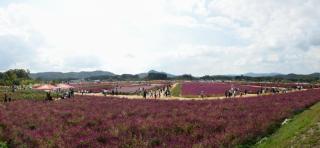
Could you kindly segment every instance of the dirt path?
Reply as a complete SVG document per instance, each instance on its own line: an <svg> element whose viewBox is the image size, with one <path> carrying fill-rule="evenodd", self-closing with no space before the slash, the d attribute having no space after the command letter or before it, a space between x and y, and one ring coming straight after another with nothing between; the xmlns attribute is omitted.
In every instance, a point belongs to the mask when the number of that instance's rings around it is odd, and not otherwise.
<svg viewBox="0 0 320 148"><path fill-rule="evenodd" d="M156 98L159 100L211 100L222 99L226 99L225 96L215 97L207 97L203 98L197 97L171 97L163 97L163 96L160 98ZM119 98L136 99L143 99L143 97L138 95L106 95L107 98L108 97L115 97ZM106 96L100 93L91 93L89 94L83 94L86 96L101 96L101 97ZM238 98L249 97L254 97L258 95L254 94L246 94L248 95L244 95L241 97L240 96L232 97L233 98ZM147 99L153 99L155 98L147 97ZM81 95L81 93L76 93L76 95ZM272 95L270 94L263 94L266 95Z"/></svg>

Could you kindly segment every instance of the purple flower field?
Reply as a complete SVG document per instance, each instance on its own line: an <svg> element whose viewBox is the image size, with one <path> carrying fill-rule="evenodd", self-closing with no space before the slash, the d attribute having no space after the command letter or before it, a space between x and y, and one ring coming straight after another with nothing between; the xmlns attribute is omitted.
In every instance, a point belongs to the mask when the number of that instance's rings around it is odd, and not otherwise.
<svg viewBox="0 0 320 148"><path fill-rule="evenodd" d="M260 89L262 88L259 86L242 85L238 84L226 83L215 82L217 83L207 82L190 82L186 83L183 83L181 88L182 96L196 96L200 95L203 90L204 95L211 96L219 96L224 95L225 91L231 89L231 87L238 88L242 91L246 90L250 93L254 93Z"/></svg>
<svg viewBox="0 0 320 148"><path fill-rule="evenodd" d="M70 85L74 86L76 91L85 90L89 91L93 93L100 93L104 91L102 90L109 90L109 91L113 90L117 90L117 92L125 94L133 94L139 91L143 88L147 90L155 89L156 88L165 86L165 84L160 84L162 83L156 84L158 83L152 84L142 84L126 83L122 83L118 84L114 83L82 83L80 84L72 84Z"/></svg>
<svg viewBox="0 0 320 148"><path fill-rule="evenodd" d="M289 88L296 88L298 86L303 86L301 87L309 89L312 88L318 88L320 87L319 84L313 84L297 83L261 83L255 82L253 83L244 83L247 85L252 85L264 87L274 87Z"/></svg>
<svg viewBox="0 0 320 148"><path fill-rule="evenodd" d="M203 147L234 147L243 144L249 144L270 133L279 126L284 119L319 101L320 101L320 89L314 89L305 91L283 94L236 99L193 101L180 101L174 100L170 101L152 100L133 100L98 97L78 96L74 99L64 100L53 102L31 101L22 100L0 105L0 139L7 141L10 147L190 147L194 146Z"/></svg>

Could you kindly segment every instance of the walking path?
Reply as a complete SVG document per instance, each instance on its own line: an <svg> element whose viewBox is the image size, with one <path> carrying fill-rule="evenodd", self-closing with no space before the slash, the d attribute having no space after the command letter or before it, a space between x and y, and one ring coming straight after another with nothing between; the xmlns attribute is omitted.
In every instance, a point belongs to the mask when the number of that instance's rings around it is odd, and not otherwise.
<svg viewBox="0 0 320 148"><path fill-rule="evenodd" d="M198 97L185 97L181 96L177 97L170 96L164 97L166 96L161 95L161 97L156 99L157 100L211 100L222 99L226 99L226 97L225 96L221 96L207 97L201 98L200 96ZM120 98L133 99L144 99L142 95L105 95L101 93L90 93L86 94L82 94L84 95L89 96L97 96L114 97ZM248 94L246 95L242 95L242 97L238 96L232 97L230 98L238 98L251 97L255 97L258 95L256 94ZM155 100L155 98L153 97L148 96L147 98L148 100L150 99ZM289 93L290 93L298 91L299 90L295 90L291 91L286 92ZM269 95L273 95L270 93L265 94L260 95L260 96ZM174 83L172 88L173 88L179 83ZM81 93L74 93L77 95L82 95ZM300 91L305 91L306 89L302 90Z"/></svg>

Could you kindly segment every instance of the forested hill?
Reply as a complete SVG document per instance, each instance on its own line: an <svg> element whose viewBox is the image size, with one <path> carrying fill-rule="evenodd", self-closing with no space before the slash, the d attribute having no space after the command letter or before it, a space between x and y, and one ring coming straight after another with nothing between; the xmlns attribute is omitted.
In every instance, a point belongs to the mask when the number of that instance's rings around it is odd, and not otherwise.
<svg viewBox="0 0 320 148"><path fill-rule="evenodd" d="M134 74L126 74L118 75L111 72L105 71L80 72L70 72L66 73L58 72L53 72L33 73L29 76L34 79L47 80L76 80L80 79L93 80L106 80L128 81L151 80L226 80L249 81L259 81L282 82L320 82L320 73L304 74L291 74L269 73L249 73L241 75L207 75L199 77L189 74L179 75L175 75L169 74L165 72L159 72L152 70L146 73Z"/></svg>
<svg viewBox="0 0 320 148"><path fill-rule="evenodd" d="M69 72L65 73L61 72L50 72L32 73L31 72L30 77L34 79L49 80L56 80L79 79L85 79L89 77L104 76L113 76L116 74L106 71L93 71L91 72L84 71L80 72Z"/></svg>

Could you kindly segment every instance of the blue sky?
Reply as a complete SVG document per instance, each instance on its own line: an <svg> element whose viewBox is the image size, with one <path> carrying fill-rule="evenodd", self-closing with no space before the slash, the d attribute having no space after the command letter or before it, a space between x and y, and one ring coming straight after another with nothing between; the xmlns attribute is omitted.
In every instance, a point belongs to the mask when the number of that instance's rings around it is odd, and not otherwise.
<svg viewBox="0 0 320 148"><path fill-rule="evenodd" d="M264 1L256 0L142 0L133 1L129 0L43 0L39 1L31 0L1 0L0 5L0 53L0 72L12 68L28 68L33 72L54 71L108 70L119 74L124 73L139 73L152 69L177 74L189 73L194 75L237 74L252 72L311 73L320 71L320 0L268 0Z"/></svg>

